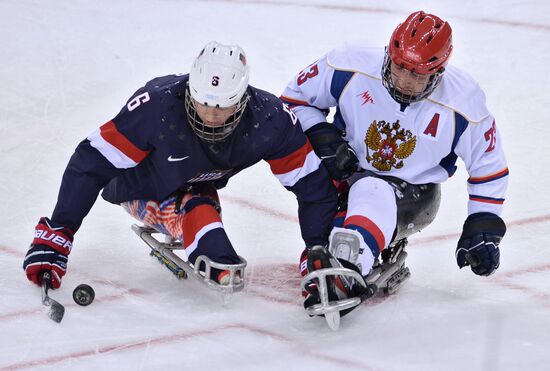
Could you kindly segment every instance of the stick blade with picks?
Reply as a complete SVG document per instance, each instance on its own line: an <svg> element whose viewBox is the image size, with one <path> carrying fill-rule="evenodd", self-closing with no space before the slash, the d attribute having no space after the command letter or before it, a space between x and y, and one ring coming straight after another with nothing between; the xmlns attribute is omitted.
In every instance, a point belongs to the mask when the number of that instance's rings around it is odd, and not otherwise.
<svg viewBox="0 0 550 371"><path fill-rule="evenodd" d="M61 322L65 312L64 306L59 303L48 296L48 291L51 285L51 272L44 272L41 277L42 287L42 301L45 310L48 316L54 321L58 323Z"/></svg>

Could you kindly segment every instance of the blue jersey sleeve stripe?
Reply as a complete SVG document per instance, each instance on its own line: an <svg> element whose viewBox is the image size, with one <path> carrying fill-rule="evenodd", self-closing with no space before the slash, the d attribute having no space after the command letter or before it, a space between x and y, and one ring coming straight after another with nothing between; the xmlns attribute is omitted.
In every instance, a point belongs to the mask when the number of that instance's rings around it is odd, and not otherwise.
<svg viewBox="0 0 550 371"><path fill-rule="evenodd" d="M451 151L446 157L441 160L439 165L443 167L446 171L450 177L456 172L457 168L456 164L457 156L454 151L459 140L462 135L468 126L468 120L461 115L455 111L455 131L452 143Z"/></svg>
<svg viewBox="0 0 550 371"><path fill-rule="evenodd" d="M344 89L347 85L355 73L350 71L335 70L332 78L330 90L331 94L337 102L339 100L342 93Z"/></svg>

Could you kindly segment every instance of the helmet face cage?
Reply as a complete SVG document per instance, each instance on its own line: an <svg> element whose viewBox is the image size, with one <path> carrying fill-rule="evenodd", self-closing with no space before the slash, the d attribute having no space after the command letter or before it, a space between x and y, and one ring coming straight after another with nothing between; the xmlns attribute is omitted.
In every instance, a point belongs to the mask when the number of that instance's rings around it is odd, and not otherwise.
<svg viewBox="0 0 550 371"><path fill-rule="evenodd" d="M400 104L411 104L422 100L429 96L435 89L441 81L444 70L444 67L442 67L434 73L431 74L427 83L423 91L419 93L414 92L397 88L393 80L391 66L392 68L392 61L388 52L388 48L386 48L384 60L381 73L383 86L385 87L392 98ZM415 75L419 79L424 79L426 75L417 74L413 71L409 71L409 74L414 77Z"/></svg>
<svg viewBox="0 0 550 371"><path fill-rule="evenodd" d="M197 112L195 105L195 101L191 96L188 85L185 94L185 106L189 123L195 134L202 140L209 143L221 142L231 135L239 123L246 107L246 105L250 97L245 93L235 107L235 111L231 115L222 125L214 127L204 124Z"/></svg>

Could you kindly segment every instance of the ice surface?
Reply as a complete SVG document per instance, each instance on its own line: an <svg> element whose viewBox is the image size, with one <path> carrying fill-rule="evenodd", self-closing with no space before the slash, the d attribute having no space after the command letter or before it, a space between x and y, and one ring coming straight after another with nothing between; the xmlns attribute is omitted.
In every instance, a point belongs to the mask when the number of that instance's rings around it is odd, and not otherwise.
<svg viewBox="0 0 550 371"><path fill-rule="evenodd" d="M549 370L550 280L548 161L550 77L545 64L550 58L549 1L430 1L282 0L154 1L150 0L76 1L1 0L0 5L0 168L2 179L0 183L0 369L83 370L157 370L161 369L272 370ZM320 318L309 318L301 306L297 265L302 246L296 219L296 203L262 163L237 175L221 193L226 228L239 253L248 260L245 292L236 295L227 309L218 305L216 295L189 281L179 281L148 255L148 249L130 229L132 219L117 207L99 200L78 233L62 288L50 294L67 308L63 321L57 325L41 311L40 290L28 283L20 266L38 217L52 214L63 169L78 142L117 113L129 96L152 77L186 71L200 47L211 40L242 45L252 66L251 84L279 95L292 75L344 41L384 45L394 27L413 10L433 11L452 22L455 46L452 63L468 71L484 87L491 112L495 115L509 161L510 185L503 216L510 228L501 246L502 264L497 274L487 279L457 268L454 259L455 242L466 214L465 172L463 168L443 187L443 200L437 220L422 233L410 239L408 264L413 277L395 296L371 301L342 319L340 331L332 332ZM97 300L86 308L72 302L72 289L80 283L93 285Z"/></svg>

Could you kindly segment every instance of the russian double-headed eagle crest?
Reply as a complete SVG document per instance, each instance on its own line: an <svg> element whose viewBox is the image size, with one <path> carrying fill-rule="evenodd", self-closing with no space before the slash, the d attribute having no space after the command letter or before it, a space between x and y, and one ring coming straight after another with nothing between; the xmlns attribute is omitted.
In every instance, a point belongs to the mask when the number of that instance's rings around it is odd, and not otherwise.
<svg viewBox="0 0 550 371"><path fill-rule="evenodd" d="M390 171L392 168L399 169L403 167L403 161L398 161L409 157L414 151L416 144L416 136L413 136L410 130L400 129L399 120L391 124L382 120L377 122L375 119L367 131L365 138L365 142L367 147L367 161L375 168L380 171ZM369 152L369 149L373 151L372 156Z"/></svg>

